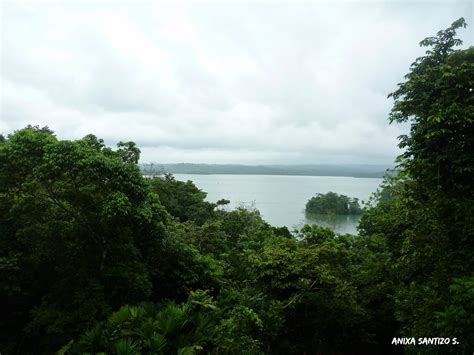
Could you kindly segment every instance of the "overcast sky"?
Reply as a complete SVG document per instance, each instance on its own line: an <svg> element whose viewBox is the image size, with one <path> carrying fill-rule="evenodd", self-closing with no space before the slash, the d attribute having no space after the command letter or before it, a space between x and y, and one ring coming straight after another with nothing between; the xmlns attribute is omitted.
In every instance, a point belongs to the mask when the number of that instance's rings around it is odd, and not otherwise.
<svg viewBox="0 0 474 355"><path fill-rule="evenodd" d="M6 134L30 124L47 125L62 139L80 138L91 132L111 145L121 140L134 140L142 150L142 162L193 162L263 164L328 163L391 163L398 152L396 138L407 128L388 124L387 117L393 102L386 97L404 77L411 62L425 51L418 46L419 41L447 27L462 15L471 26L459 32L466 46L473 44L473 1L415 2L296 2L184 3L174 4L137 2L119 3L88 1L84 3L54 4L2 3L0 132Z"/></svg>

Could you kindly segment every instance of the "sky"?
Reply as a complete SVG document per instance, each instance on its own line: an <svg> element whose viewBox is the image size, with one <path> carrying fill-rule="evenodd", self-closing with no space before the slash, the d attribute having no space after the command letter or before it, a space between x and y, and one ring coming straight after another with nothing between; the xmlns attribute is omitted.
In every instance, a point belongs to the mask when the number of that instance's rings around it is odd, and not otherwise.
<svg viewBox="0 0 474 355"><path fill-rule="evenodd" d="M460 17L464 17L470 26L458 32L466 47L474 44L473 1L412 1L272 2L268 1L212 2L91 1L75 2L1 2L1 36L0 133L8 134L29 124L50 127L60 139L78 139L91 132L112 146L121 141L135 141L142 151L141 162L174 163L301 164L391 164L398 154L397 137L407 131L408 127L388 123L388 115L394 102L387 98L408 71L411 63L426 50L417 45L423 38L434 35Z"/></svg>

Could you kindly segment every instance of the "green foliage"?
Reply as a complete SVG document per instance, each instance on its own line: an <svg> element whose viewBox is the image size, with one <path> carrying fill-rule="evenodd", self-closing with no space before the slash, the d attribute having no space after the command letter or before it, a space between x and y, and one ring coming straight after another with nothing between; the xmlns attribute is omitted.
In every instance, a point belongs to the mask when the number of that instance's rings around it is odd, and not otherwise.
<svg viewBox="0 0 474 355"><path fill-rule="evenodd" d="M187 303L177 304L171 302L159 305L145 304L133 307L125 306L110 316L107 321L99 324L80 338L76 345L71 348L71 353L116 352L126 354L144 353L165 354L178 353L176 354L218 353L241 352L242 346L249 344L248 353L259 353L258 348L253 345L257 343L247 335L236 336L246 333L245 327L249 324L259 324L259 319L252 310L241 306L235 308L227 318L219 320L222 313L216 305L214 300L205 292L199 290L191 293ZM246 343L241 343L241 339L248 339Z"/></svg>
<svg viewBox="0 0 474 355"><path fill-rule="evenodd" d="M401 137L400 147L405 149L405 153L399 158L403 170L418 181L418 188L422 187L422 181L425 190L434 190L446 196L462 199L464 194L472 194L473 188L472 183L474 138L472 132L474 113L474 97L472 93L474 82L474 48L455 51L454 47L463 43L455 37L456 30L467 25L462 17L444 31L440 31L436 37L430 37L421 42L421 46L430 47L424 56L419 58L413 63L404 83L399 84L399 88L389 95L396 100L390 116L391 122L407 122L411 124L410 133Z"/></svg>
<svg viewBox="0 0 474 355"><path fill-rule="evenodd" d="M190 181L184 182L177 180L170 174L165 174L164 177L156 177L152 179L152 186L154 191L160 196L160 200L170 214L182 222L191 221L201 224L212 217L214 209L216 205L204 201L207 194L199 189Z"/></svg>
<svg viewBox="0 0 474 355"><path fill-rule="evenodd" d="M444 336L448 337L453 334L464 340L463 347L468 349L474 347L474 337L472 336L474 333L474 276L468 276L454 279L449 288L449 301L444 309L436 314L437 325Z"/></svg>
<svg viewBox="0 0 474 355"><path fill-rule="evenodd" d="M230 200L226 199L221 199L217 201L216 204L217 206L221 206L228 205L230 202Z"/></svg>
<svg viewBox="0 0 474 355"><path fill-rule="evenodd" d="M418 58L412 65L406 79L391 96L395 101L390 118L391 122L409 122L410 133L400 137L400 146L405 151L399 158L399 176L387 180L383 190L379 193L373 206L365 212L359 226L362 235L385 238L393 265L389 274L397 286L393 293L395 315L400 325L400 333L405 336L422 337L435 334L459 338L460 346L445 351L468 351L473 344L472 319L460 305L460 300L470 307L466 297L470 294L469 281L474 269L474 229L474 194L472 175L474 168L474 96L472 92L474 84L474 47L458 51L454 47L463 43L455 37L457 28L466 26L464 19L460 19L447 29L421 42L422 46L429 47L425 56ZM440 352L439 347L426 350L431 353Z"/></svg>
<svg viewBox="0 0 474 355"><path fill-rule="evenodd" d="M121 156L124 161L129 163L138 164L139 159L140 155L140 151L139 149L134 142L119 142L117 145L118 148L117 153Z"/></svg>
<svg viewBox="0 0 474 355"><path fill-rule="evenodd" d="M329 192L325 194L318 193L307 202L306 207L306 213L317 214L326 214L349 215L355 215L363 213L357 198L352 198L332 192Z"/></svg>
<svg viewBox="0 0 474 355"><path fill-rule="evenodd" d="M1 278L2 302L9 305L2 312L2 343L15 344L16 339L23 338L19 352L29 351L26 343L40 351L55 348L90 325L124 303L146 300L151 294L150 276L146 268L148 250L140 248L143 238L149 238L148 243L159 244L164 232L159 225L166 221L167 215L135 164L122 159L122 154L105 147L102 141L91 135L76 141L59 141L48 128L28 127L9 136L0 148L0 186L1 273L6 276Z"/></svg>

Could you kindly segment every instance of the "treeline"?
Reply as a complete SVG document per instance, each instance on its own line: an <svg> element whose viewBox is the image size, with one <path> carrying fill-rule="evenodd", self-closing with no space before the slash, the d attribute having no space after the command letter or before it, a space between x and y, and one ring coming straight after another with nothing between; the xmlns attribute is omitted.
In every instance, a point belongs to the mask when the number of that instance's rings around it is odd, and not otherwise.
<svg viewBox="0 0 474 355"><path fill-rule="evenodd" d="M0 347L2 354L48 353L77 354L83 353L226 354L387 353L403 352L403 346L391 347L392 337L456 337L459 345L428 347L406 347L407 353L471 353L474 346L474 214L472 176L474 169L474 127L473 122L474 48L454 51L456 29L465 25L463 19L421 43L430 50L413 64L405 82L392 95L396 101L390 119L394 122L410 122L410 133L400 140L405 152L399 159L399 175L387 178L362 215L358 236L337 235L327 228L306 225L294 235L285 228L275 228L264 222L257 212L241 209L226 211L204 200L205 194L189 182L181 182L168 175L151 179L143 177L138 164L140 150L131 142L120 142L114 151L92 134L76 141L60 140L47 128L28 127L0 139Z"/></svg>
<svg viewBox="0 0 474 355"><path fill-rule="evenodd" d="M382 178L386 172L390 167L386 165L355 164L339 165L320 164L318 165L243 165L221 164L196 164L188 163L166 164L159 164L149 163L147 164L141 164L142 171L147 175L152 176L168 173L177 174L200 174L204 175L215 174L257 175L284 175L307 176L338 176L368 178Z"/></svg>

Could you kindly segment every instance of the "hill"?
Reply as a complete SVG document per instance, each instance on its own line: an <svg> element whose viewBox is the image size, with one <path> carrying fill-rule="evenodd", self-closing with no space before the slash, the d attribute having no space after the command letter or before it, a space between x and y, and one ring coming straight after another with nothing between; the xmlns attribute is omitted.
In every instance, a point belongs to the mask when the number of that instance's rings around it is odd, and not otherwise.
<svg viewBox="0 0 474 355"><path fill-rule="evenodd" d="M168 164L150 163L148 164L141 164L141 168L144 173L148 175L153 175L166 173L179 174L198 174L202 175L215 174L231 174L254 175L285 175L308 176L339 176L368 178L382 178L387 169L393 168L392 166L386 165L356 164L334 165L327 164L303 165L248 165L226 164L198 164L186 163Z"/></svg>

